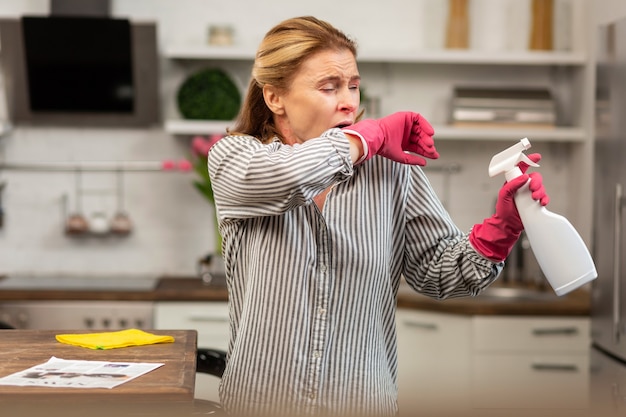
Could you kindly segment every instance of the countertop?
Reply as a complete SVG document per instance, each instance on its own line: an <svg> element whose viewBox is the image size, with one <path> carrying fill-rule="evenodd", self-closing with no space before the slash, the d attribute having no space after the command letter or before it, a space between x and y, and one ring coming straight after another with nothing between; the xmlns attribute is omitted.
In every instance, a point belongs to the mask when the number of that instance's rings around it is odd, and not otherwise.
<svg viewBox="0 0 626 417"><path fill-rule="evenodd" d="M398 307L455 314L482 315L543 315L588 316L590 312L590 294L586 289L580 289L561 297L547 295L544 299L508 299L504 297L496 297L484 296L450 299L439 301L420 295L403 283L398 294ZM152 288L124 289L102 289L80 288L64 289L46 288L0 288L0 301L62 300L145 301L226 301L228 297L227 288L222 285L217 286L205 285L198 277L185 277L165 276L156 280ZM497 288L497 283L492 286Z"/></svg>
<svg viewBox="0 0 626 417"><path fill-rule="evenodd" d="M150 330L156 334L166 334L174 337L174 343L127 347L122 349L94 350L60 343L54 338L58 331L50 330L3 330L0 342L0 376L6 376L46 362L53 356L60 359L120 362L138 362L163 363L161 367L112 389L100 388L71 388L0 385L0 407L3 411L12 410L7 415L28 415L39 414L47 416L94 415L102 416L123 415L127 410L132 416L155 415L155 411L166 408L173 413L167 415L185 415L180 412L193 410L196 361L197 332L193 330Z"/></svg>
<svg viewBox="0 0 626 417"><path fill-rule="evenodd" d="M590 292L585 289L579 289L563 296L557 296L549 290L545 290L539 293L542 297L520 298L521 299L494 296L490 293L492 289L494 293L498 290L522 289L526 288L504 287L494 283L485 293L475 297L465 297L441 300L436 300L417 293L406 284L400 286L398 297L398 307L403 308L410 308L445 313L473 315L498 315L553 316L589 316L591 309Z"/></svg>

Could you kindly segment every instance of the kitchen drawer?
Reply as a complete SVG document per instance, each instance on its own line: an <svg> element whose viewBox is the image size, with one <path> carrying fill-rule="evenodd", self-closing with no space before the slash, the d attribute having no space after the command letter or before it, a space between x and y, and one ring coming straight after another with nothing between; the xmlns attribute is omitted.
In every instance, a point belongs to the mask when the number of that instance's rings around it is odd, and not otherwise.
<svg viewBox="0 0 626 417"><path fill-rule="evenodd" d="M221 349L226 350L228 346L229 336L229 330L228 307L227 302L156 302L154 310L154 316L155 328L160 329L192 329L198 331L198 346L200 347Z"/></svg>
<svg viewBox="0 0 626 417"><path fill-rule="evenodd" d="M475 352L489 351L506 352L530 352L528 351L571 353L587 353L590 345L590 330L588 318L562 318L540 317L513 317L499 316L495 317L475 316L472 321L473 348Z"/></svg>
<svg viewBox="0 0 626 417"><path fill-rule="evenodd" d="M399 309L396 316L398 340L398 401L400 416L414 416L416 410L423 416L458 416L469 408L469 382L471 354L470 345L470 319L466 316L425 312Z"/></svg>
<svg viewBox="0 0 626 417"><path fill-rule="evenodd" d="M474 355L472 361L472 392L471 396L474 409L492 409L496 408L505 409L586 409L589 405L589 359L588 354L519 354L484 353Z"/></svg>

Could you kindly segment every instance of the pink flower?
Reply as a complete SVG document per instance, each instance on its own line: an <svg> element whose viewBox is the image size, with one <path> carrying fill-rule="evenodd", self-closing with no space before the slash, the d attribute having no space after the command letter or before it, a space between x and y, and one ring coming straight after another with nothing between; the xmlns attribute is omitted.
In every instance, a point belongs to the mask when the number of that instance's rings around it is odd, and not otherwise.
<svg viewBox="0 0 626 417"><path fill-rule="evenodd" d="M195 136L192 141L191 147L192 147L193 152L200 156L207 157L208 153L214 144L222 138L223 138L223 135L216 134L206 138L202 136Z"/></svg>
<svg viewBox="0 0 626 417"><path fill-rule="evenodd" d="M178 161L178 168L180 171L187 172L192 170L193 168L193 166L191 162L185 159L181 159L183 160Z"/></svg>
<svg viewBox="0 0 626 417"><path fill-rule="evenodd" d="M174 161L170 160L163 160L161 166L162 170L167 171L169 171L174 170L176 165Z"/></svg>

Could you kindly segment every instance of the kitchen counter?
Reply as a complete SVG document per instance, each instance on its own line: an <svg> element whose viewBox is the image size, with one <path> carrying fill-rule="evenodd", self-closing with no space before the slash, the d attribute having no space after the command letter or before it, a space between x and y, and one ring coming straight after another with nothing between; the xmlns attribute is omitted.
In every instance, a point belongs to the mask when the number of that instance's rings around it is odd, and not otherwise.
<svg viewBox="0 0 626 417"><path fill-rule="evenodd" d="M0 406L3 411L11 410L5 415L79 416L84 415L94 416L127 415L191 415L194 408L194 385L196 370L196 352L197 332L193 330L150 331L156 334L166 334L174 337L174 343L127 347L122 349L95 350L59 343L54 336L59 332L52 330L2 330L0 341L0 376L6 376L46 362L53 356L60 359L123 362L140 362L163 363L161 367L112 389L100 388L72 388L0 385ZM168 410L169 414L160 414L161 410Z"/></svg>
<svg viewBox="0 0 626 417"><path fill-rule="evenodd" d="M120 289L113 288L104 289L82 288L54 288L50 287L40 288L0 288L0 301L65 300L140 301L227 301L228 295L226 287L205 285L199 278L166 276L158 279L150 288ZM572 316L588 316L590 312L590 296L587 290L581 289L561 297L545 297L541 299L509 299L505 297L488 297L481 295L474 298L469 297L439 301L420 295L403 283L398 294L398 307L457 314L478 315L549 315Z"/></svg>
<svg viewBox="0 0 626 417"><path fill-rule="evenodd" d="M113 301L225 301L228 297L226 286L211 286L203 284L199 278L193 277L163 277L152 281L154 283L148 287L142 286L123 288L117 288L113 287L105 288L94 286L87 284L70 288L61 285L60 288L55 288L51 285L46 285L36 288L30 285L22 287L14 286L7 288L0 287L0 301L46 300L50 301L57 300L90 300Z"/></svg>
<svg viewBox="0 0 626 417"><path fill-rule="evenodd" d="M472 315L513 315L536 316L590 316L590 293L585 289L579 289L560 297L549 291L538 293L539 297L517 298L512 298L493 296L489 290L498 290L517 289L513 287L503 287L495 284L483 294L476 297L465 297L442 300L436 300L419 294L410 288L407 284L402 284L398 294L398 306L402 308L416 309L444 313Z"/></svg>

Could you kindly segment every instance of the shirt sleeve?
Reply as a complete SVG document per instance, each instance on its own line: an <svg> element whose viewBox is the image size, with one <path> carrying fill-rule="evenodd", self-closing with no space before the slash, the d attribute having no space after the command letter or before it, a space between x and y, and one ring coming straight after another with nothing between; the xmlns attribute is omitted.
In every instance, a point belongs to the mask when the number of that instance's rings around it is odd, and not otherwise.
<svg viewBox="0 0 626 417"><path fill-rule="evenodd" d="M503 263L494 263L486 259L476 252L469 242L468 234L461 231L455 224L439 200L422 170L416 167L411 169L405 202L406 206L405 245L405 261L403 272L405 279L410 286L418 292L433 298L440 299L477 295L495 280L503 267Z"/></svg>
<svg viewBox="0 0 626 417"><path fill-rule="evenodd" d="M353 174L353 166L350 156L349 141L340 129L333 128L325 132L318 138L314 138L300 144L286 145L277 140L267 145L250 136L228 136L222 139L212 148L208 158L208 167L217 209L221 220L240 219L281 214L298 206L310 204L313 198L335 183L345 181Z"/></svg>

